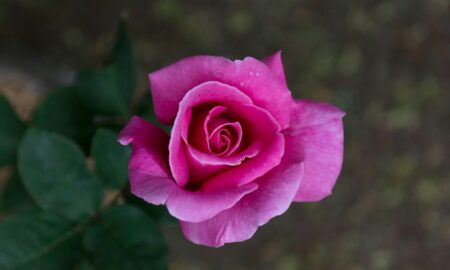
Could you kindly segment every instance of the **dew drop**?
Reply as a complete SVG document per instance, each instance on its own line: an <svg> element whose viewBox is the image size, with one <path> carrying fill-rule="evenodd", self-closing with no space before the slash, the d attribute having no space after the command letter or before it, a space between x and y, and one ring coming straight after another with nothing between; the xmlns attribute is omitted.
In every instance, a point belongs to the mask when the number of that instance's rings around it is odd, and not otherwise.
<svg viewBox="0 0 450 270"><path fill-rule="evenodd" d="M253 76L254 74L253 70L252 72L251 70L249 73L250 76Z"/></svg>

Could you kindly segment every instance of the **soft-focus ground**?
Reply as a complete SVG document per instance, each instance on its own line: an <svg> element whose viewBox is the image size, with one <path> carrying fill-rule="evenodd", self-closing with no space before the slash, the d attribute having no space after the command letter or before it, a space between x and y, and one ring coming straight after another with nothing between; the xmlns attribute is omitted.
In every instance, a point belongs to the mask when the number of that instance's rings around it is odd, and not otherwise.
<svg viewBox="0 0 450 270"><path fill-rule="evenodd" d="M282 48L289 85L296 97L324 100L336 104L345 110L346 151L343 171L332 196L320 203L293 205L288 212L260 229L250 241L217 249L211 249L193 245L184 240L176 225L166 225L164 230L171 249L171 269L281 269L447 269L450 264L450 35L449 1L444 0L340 1L270 1L266 0L242 1L192 1L170 0L146 1L113 1L1 0L0 5L0 90L11 100L22 117L27 118L39 96L53 86L71 79L71 70L97 64L108 48L119 14L128 14L131 31L139 57L142 74L141 91L145 91L145 74L179 58L195 54L216 54L238 59L248 55L260 57Z"/></svg>

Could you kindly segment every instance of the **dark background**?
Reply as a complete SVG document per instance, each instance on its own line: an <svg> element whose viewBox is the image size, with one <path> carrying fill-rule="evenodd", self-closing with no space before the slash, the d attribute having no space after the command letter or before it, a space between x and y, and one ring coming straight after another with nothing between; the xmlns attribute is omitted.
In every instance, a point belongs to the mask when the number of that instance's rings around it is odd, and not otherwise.
<svg viewBox="0 0 450 270"><path fill-rule="evenodd" d="M331 197L319 203L293 204L287 213L259 229L251 240L217 249L196 246L186 241L176 225L163 225L170 247L170 269L281 269L448 269L450 262L450 31L449 2L445 0L349 1L338 0L286 1L253 0L205 1L160 0L156 1L0 0L0 91L12 102L22 118L27 119L40 98L55 86L73 79L75 69L98 65L110 48L119 16L126 17L138 56L141 72L140 94L147 89L146 74L180 58L197 54L223 55L235 59L249 55L260 58L282 48L289 87L296 97L321 100L335 104L345 110L345 158L343 170ZM0 182L8 172L8 167L0 171Z"/></svg>

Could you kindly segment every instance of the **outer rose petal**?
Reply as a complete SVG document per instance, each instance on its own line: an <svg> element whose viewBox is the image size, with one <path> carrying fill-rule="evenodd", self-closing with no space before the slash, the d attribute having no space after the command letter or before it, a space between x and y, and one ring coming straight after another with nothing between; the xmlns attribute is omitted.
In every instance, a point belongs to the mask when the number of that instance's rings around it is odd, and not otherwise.
<svg viewBox="0 0 450 270"><path fill-rule="evenodd" d="M227 243L244 241L252 237L258 227L263 225L276 216L280 215L286 211L291 203L301 182L303 171L302 154L290 145L295 139L287 135L286 140L286 153L283 158L281 164L262 177L257 180L259 187L257 190L245 196L232 208L221 213L210 219L203 222L194 223L190 222L181 222L182 231L186 238L195 243L215 247L219 247Z"/></svg>
<svg viewBox="0 0 450 270"><path fill-rule="evenodd" d="M258 185L255 183L251 183L244 186L224 189L215 191L202 191L192 192L184 190L178 187L176 188L174 193L169 197L166 203L170 214L182 221L191 222L199 222L207 220L213 217L219 213L234 206L237 203L246 195L258 189Z"/></svg>
<svg viewBox="0 0 450 270"><path fill-rule="evenodd" d="M303 152L304 166L305 164L304 178L297 194L294 200L299 202L306 201L318 201L330 195L341 169L343 158L343 124L342 119L345 113L334 106L324 103L308 101L296 101L292 111L291 120L291 127L285 132L296 139L296 149Z"/></svg>
<svg viewBox="0 0 450 270"><path fill-rule="evenodd" d="M211 56L194 56L182 60L162 69L149 74L149 78L154 104L155 111L159 120L164 123L171 124L177 114L178 108L178 104L189 90L200 84L209 81L218 81L237 88L250 97L255 104L269 111L280 124L282 128L286 128L289 124L291 94L284 84L280 83L268 66L256 59L248 57L243 60L231 61L223 57Z"/></svg>
<svg viewBox="0 0 450 270"><path fill-rule="evenodd" d="M131 189L132 193L150 203L157 205L162 204L166 204L169 211L174 217L184 221L195 222L204 221L233 206L245 195L257 189L258 185L254 183L237 188L231 188L213 192L192 192L184 190L177 186L170 174L167 164L168 154L167 148L168 142L168 135L158 128L150 123L135 116L121 132L119 136L119 141L123 144L133 144L133 150L129 165L129 173Z"/></svg>
<svg viewBox="0 0 450 270"><path fill-rule="evenodd" d="M273 54L262 59L262 62L266 64L272 71L280 82L287 88L287 85L285 77L284 69L281 56L281 49Z"/></svg>
<svg viewBox="0 0 450 270"><path fill-rule="evenodd" d="M150 123L138 117L134 116L122 130L119 135L119 142L124 145L133 144L132 154L129 163L129 172L131 191L136 195L155 205L164 204L169 196L173 191L174 187L172 178L169 172L167 162L168 151L167 146L169 139L167 134L157 127Z"/></svg>

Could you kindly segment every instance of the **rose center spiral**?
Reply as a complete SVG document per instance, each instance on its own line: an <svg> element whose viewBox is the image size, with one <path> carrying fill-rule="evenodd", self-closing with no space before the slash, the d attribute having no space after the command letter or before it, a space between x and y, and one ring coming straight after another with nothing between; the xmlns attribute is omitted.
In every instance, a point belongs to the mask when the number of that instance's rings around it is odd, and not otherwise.
<svg viewBox="0 0 450 270"><path fill-rule="evenodd" d="M219 126L214 129L210 135L208 139L208 144L210 152L216 155L225 155L227 156L231 154L239 147L238 134L238 130L240 126L238 122L228 123Z"/></svg>

